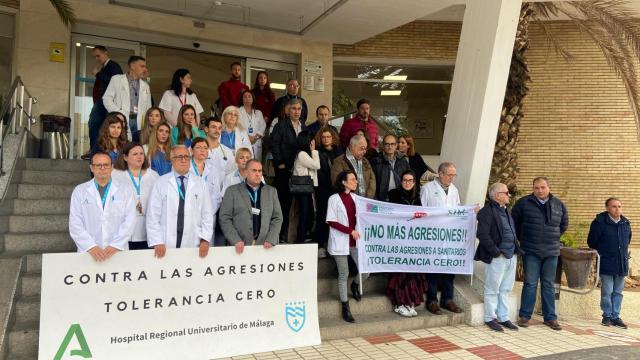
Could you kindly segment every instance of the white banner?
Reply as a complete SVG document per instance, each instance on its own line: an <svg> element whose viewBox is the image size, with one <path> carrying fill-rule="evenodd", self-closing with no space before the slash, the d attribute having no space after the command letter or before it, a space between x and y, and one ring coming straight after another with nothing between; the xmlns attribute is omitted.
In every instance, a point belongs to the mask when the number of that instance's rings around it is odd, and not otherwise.
<svg viewBox="0 0 640 360"><path fill-rule="evenodd" d="M317 246L313 245L283 245L267 250L259 246L247 246L242 255L236 255L234 247L211 247L208 257L202 259L197 256L197 249L168 249L164 259L154 259L152 250L122 252L103 263L97 263L87 253L47 254L43 255L39 359L60 360L72 356L97 359L210 359L320 344L317 302Z"/></svg>
<svg viewBox="0 0 640 360"><path fill-rule="evenodd" d="M476 229L476 215L474 211L475 206L463 206L447 208L434 208L402 205L378 201L356 196L357 229L360 234L360 239L357 243L358 249L358 268L363 273L392 272L429 273L472 274Z"/></svg>

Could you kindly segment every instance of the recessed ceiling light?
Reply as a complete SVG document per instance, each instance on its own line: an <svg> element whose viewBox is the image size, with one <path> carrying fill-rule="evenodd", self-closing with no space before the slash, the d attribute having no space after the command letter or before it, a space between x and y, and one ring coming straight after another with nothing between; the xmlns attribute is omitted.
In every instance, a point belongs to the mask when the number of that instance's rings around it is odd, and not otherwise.
<svg viewBox="0 0 640 360"><path fill-rule="evenodd" d="M407 75L388 75L383 77L384 80L403 81L407 80Z"/></svg>
<svg viewBox="0 0 640 360"><path fill-rule="evenodd" d="M281 83L271 83L270 86L273 89L277 89L282 90L286 89L286 85Z"/></svg>
<svg viewBox="0 0 640 360"><path fill-rule="evenodd" d="M76 47L80 47L81 45L82 44L78 42L74 45L76 45Z"/></svg>
<svg viewBox="0 0 640 360"><path fill-rule="evenodd" d="M381 90L380 95L383 96L400 96L402 91L403 90Z"/></svg>

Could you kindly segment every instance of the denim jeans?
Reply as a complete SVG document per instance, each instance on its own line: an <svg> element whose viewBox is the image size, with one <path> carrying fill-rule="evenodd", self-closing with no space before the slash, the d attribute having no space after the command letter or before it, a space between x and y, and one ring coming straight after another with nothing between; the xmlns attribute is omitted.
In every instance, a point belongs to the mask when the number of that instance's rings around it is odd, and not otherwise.
<svg viewBox="0 0 640 360"><path fill-rule="evenodd" d="M555 308L554 279L555 280L558 257L556 256L541 258L535 255L523 255L523 263L525 275L525 279L522 290L521 299L521 305L519 313L519 317L526 319L530 319L532 315L535 304L538 280L541 282L541 289L542 309L544 321L558 320Z"/></svg>
<svg viewBox="0 0 640 360"><path fill-rule="evenodd" d="M497 319L500 323L509 320L508 309L508 295L512 290L515 280L515 273L517 260L517 256L513 256L509 259L501 255L501 257L493 258L491 263L485 265L484 294L484 321L487 322Z"/></svg>
<svg viewBox="0 0 640 360"><path fill-rule="evenodd" d="M101 99L96 102L92 108L89 118L88 125L89 131L90 149L93 149L97 142L97 139L99 135L99 131L102 125L107 114L106 110Z"/></svg>
<svg viewBox="0 0 640 360"><path fill-rule="evenodd" d="M603 316L611 319L615 319L619 318L623 296L624 282L625 276L607 275L600 274L601 282L601 300L600 305L603 312Z"/></svg>

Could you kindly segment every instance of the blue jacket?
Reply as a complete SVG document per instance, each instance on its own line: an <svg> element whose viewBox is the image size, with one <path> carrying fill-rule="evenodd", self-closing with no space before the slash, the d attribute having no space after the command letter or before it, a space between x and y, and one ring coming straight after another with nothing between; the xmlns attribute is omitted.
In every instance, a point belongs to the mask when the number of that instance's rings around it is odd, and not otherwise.
<svg viewBox="0 0 640 360"><path fill-rule="evenodd" d="M601 258L600 274L606 275L627 276L629 267L628 264L629 257L628 250L632 235L631 225L627 218L621 215L621 220L617 223L613 222L606 212L602 212L592 221L588 237L588 246L597 250Z"/></svg>
<svg viewBox="0 0 640 360"><path fill-rule="evenodd" d="M477 231L476 235L479 241L477 249L474 256L474 260L490 264L494 258L502 254L498 247L502 241L503 227L499 212L503 211L495 201L492 200L477 213ZM522 254L517 238L515 240L515 249L514 254L518 255ZM508 210L506 215L511 216Z"/></svg>
<svg viewBox="0 0 640 360"><path fill-rule="evenodd" d="M541 258L560 255L560 235L565 232L568 226L568 213L564 204L557 198L550 194L547 203L541 206L534 194L530 194L519 199L512 208L512 216L515 222L517 238L520 240L520 249L526 254L536 255Z"/></svg>

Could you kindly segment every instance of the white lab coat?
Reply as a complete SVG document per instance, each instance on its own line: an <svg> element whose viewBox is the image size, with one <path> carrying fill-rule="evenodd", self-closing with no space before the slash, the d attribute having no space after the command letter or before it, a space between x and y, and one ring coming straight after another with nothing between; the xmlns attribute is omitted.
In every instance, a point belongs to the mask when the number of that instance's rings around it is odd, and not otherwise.
<svg viewBox="0 0 640 360"><path fill-rule="evenodd" d="M235 132L235 148L231 150L232 152L232 156L235 157L235 154L238 149L243 148L247 148L251 153L252 158L253 156L253 148L248 136L248 134L246 130L240 130L240 129L236 127Z"/></svg>
<svg viewBox="0 0 640 360"><path fill-rule="evenodd" d="M205 112L197 97L195 93L189 94L180 98L176 96L174 90L166 90L163 94L160 102L158 106L161 109L165 111L165 117L172 127L175 127L177 124L177 117L182 106L183 106L181 100L190 105L194 106L197 115Z"/></svg>
<svg viewBox="0 0 640 360"><path fill-rule="evenodd" d="M103 210L100 196L93 179L76 186L72 194L70 203L69 226L69 233L76 245L78 252L85 252L96 246L104 249L109 246L122 250L128 250L128 242L131 238L135 227L135 204L133 195L127 186L112 178L112 180Z"/></svg>
<svg viewBox="0 0 640 360"><path fill-rule="evenodd" d="M246 130L248 135L252 136L259 135L263 138L266 130L266 123L263 116L262 112L259 110L254 110L250 115L245 109L243 105L239 109L240 116L239 119L240 123ZM254 158L261 160L262 158L262 139L259 139L252 145Z"/></svg>
<svg viewBox="0 0 640 360"><path fill-rule="evenodd" d="M420 194L422 206L431 207L453 207L461 205L458 191L453 182L449 187L447 195L436 178L421 188L421 194Z"/></svg>
<svg viewBox="0 0 640 360"><path fill-rule="evenodd" d="M126 116L128 125L128 118L131 111L130 106L129 84L126 74L114 75L111 79L103 97L103 102L105 107L108 112L119 112ZM149 85L141 79L139 79L139 88L137 112L137 122L138 130L142 130L143 119L146 112L152 105L150 90ZM130 130L128 130L128 138L130 142L132 138Z"/></svg>
<svg viewBox="0 0 640 360"><path fill-rule="evenodd" d="M178 186L176 180L176 173L172 171L160 177L154 186L149 203L146 217L147 239L149 247L164 243L168 248L176 248L177 236L177 218L179 202ZM188 175L186 187L184 214L184 227L181 248L193 248L198 247L201 239L211 242L213 234L213 215L210 197L205 182L197 176Z"/></svg>
<svg viewBox="0 0 640 360"><path fill-rule="evenodd" d="M208 160L205 160L205 167L202 174L197 174L192 162L190 169L190 173L194 176L200 176L205 182L211 200L212 210L213 214L217 213L218 210L222 201L222 191L223 181L222 177L224 174L222 170L214 166L212 161ZM215 216L213 226L215 227Z"/></svg>
<svg viewBox="0 0 640 360"><path fill-rule="evenodd" d="M235 159L233 150L224 145L219 143L218 147L209 149L207 161L211 162L215 168L224 170L224 174L220 177L224 178L228 174L232 173L238 169L235 163Z"/></svg>
<svg viewBox="0 0 640 360"><path fill-rule="evenodd" d="M330 255L350 255L350 235L339 231L329 226L329 233L328 246L327 250ZM330 221L337 222L346 226L349 224L346 209L340 197L340 194L336 193L336 194L331 195L328 201L326 221ZM353 193L350 193L350 196L355 200Z"/></svg>
<svg viewBox="0 0 640 360"><path fill-rule="evenodd" d="M112 177L130 190L133 197L134 205L136 206L139 201L143 209L141 215L136 208L136 225L132 237L129 241L136 242L141 242L146 241L146 212L153 187L159 176L154 170L149 168L145 170L141 180L141 193L139 197L129 174L128 171L114 170L112 172ZM135 177L134 178L137 184L139 178Z"/></svg>

